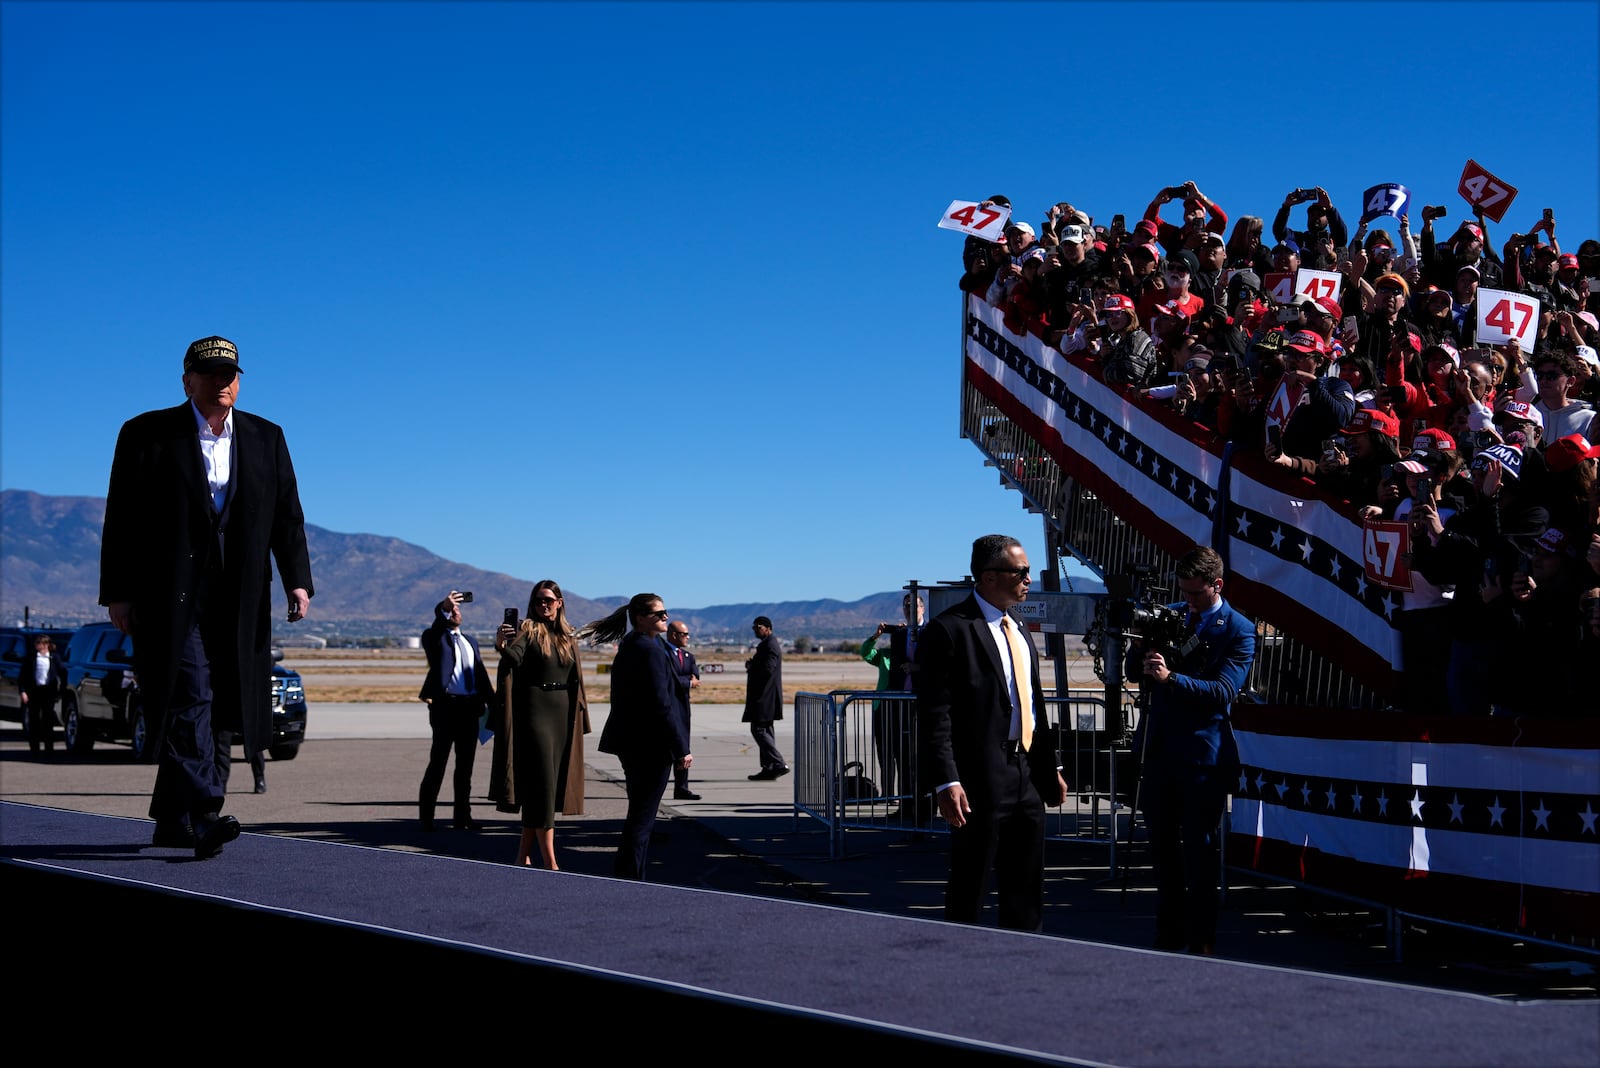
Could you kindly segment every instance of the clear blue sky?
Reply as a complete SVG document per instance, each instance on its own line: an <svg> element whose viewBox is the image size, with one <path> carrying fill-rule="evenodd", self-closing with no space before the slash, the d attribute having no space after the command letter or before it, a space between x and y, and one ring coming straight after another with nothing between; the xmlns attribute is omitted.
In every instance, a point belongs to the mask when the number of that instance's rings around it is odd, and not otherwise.
<svg viewBox="0 0 1600 1068"><path fill-rule="evenodd" d="M934 227L948 202L1004 192L1035 225L1054 200L1135 219L1158 188L1192 179L1231 214L1271 215L1289 188L1322 184L1353 223L1365 187L1394 180L1466 217L1455 184L1469 155L1521 190L1494 243L1554 207L1564 247L1597 233L1597 4L1120 4L130 3L0 3L0 416L0 485L58 495L103 495L117 428L131 414L180 401L181 355L190 339L217 332L238 342L245 372L239 406L285 425L309 522L334 530L398 536L449 558L598 596L652 590L679 605L857 596L962 575L973 536L1010 531L1042 562L1041 529L958 434L960 235Z"/></svg>

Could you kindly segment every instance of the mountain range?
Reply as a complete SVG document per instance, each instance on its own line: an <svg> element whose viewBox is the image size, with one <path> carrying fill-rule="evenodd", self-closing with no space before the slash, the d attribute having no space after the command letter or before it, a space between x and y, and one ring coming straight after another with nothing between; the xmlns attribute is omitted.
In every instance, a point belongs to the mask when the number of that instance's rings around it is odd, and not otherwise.
<svg viewBox="0 0 1600 1068"><path fill-rule="evenodd" d="M329 638L378 638L416 635L429 620L441 593L452 588L473 590L476 613L469 609L466 627L475 632L492 630L504 606L524 610L534 580L485 570L444 558L400 539L373 534L345 534L306 524L306 535L317 589L311 616L291 633ZM0 490L0 623L21 623L25 615L36 626L70 626L105 618L105 610L97 604L100 539L105 507L105 498L43 495L25 490ZM881 620L898 618L901 591L888 591L848 603L830 599L798 602L734 604L685 609L673 605L674 617L687 621L699 641L749 638L750 620L761 613L773 619L775 631L788 640L805 634L821 642L863 637ZM627 601L626 596L586 596L564 589L567 617L576 625L602 617Z"/></svg>

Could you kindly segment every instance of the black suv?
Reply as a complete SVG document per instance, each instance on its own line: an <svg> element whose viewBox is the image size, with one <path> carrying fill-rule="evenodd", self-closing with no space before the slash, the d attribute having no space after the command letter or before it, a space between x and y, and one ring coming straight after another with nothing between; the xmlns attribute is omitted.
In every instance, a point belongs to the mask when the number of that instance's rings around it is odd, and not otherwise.
<svg viewBox="0 0 1600 1068"><path fill-rule="evenodd" d="M152 762L156 755L148 750L149 727L132 664L132 641L108 622L88 624L71 637L64 660L68 686L62 697L60 715L65 730L68 750L81 753L92 749L96 740L128 741L136 760ZM307 711L300 674L277 663L283 654L274 650L274 663L269 679L273 721L273 739L268 751L275 760L294 760L305 734Z"/></svg>
<svg viewBox="0 0 1600 1068"><path fill-rule="evenodd" d="M65 658L65 649L74 631L63 629L7 626L0 628L0 718L20 721L25 736L28 729L26 713L21 704L21 673L24 661L30 660L34 650L34 642L40 634L49 637L54 643L58 657Z"/></svg>

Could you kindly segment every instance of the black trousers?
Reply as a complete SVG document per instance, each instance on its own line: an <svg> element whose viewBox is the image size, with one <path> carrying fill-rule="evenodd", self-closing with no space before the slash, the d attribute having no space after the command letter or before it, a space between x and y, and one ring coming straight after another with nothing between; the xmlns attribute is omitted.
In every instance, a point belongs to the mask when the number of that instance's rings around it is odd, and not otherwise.
<svg viewBox="0 0 1600 1068"><path fill-rule="evenodd" d="M55 710L59 692L56 686L37 687L31 684L25 684L21 691L27 695L27 715L28 729L27 738L31 752L37 752L42 748L46 751L54 751L54 728L56 724ZM32 664L25 660L22 671L32 673Z"/></svg>
<svg viewBox="0 0 1600 1068"><path fill-rule="evenodd" d="M1215 944L1220 886L1220 824L1229 783L1211 766L1146 769L1140 788L1150 838L1157 895L1156 948L1172 950L1210 946Z"/></svg>
<svg viewBox="0 0 1600 1068"><path fill-rule="evenodd" d="M613 874L620 878L643 880L647 869L649 842L658 811L673 769L673 762L656 756L618 755L624 772L628 805L618 849L614 860Z"/></svg>
<svg viewBox="0 0 1600 1068"><path fill-rule="evenodd" d="M179 651L162 746L157 758L157 773L149 810L150 818L163 823L194 823L217 816L223 806L225 787L216 764L212 717L213 710L212 657L208 651L207 633L199 624L192 626ZM219 635L210 639L212 647L224 639Z"/></svg>
<svg viewBox="0 0 1600 1068"><path fill-rule="evenodd" d="M1038 932L1042 928L1045 806L1031 780L1026 753L1008 755L1004 780L995 784L994 796L986 803L974 799L966 826L950 830L951 854L943 914L948 921L975 924L980 920L991 869L996 873L1000 928Z"/></svg>
<svg viewBox="0 0 1600 1068"><path fill-rule="evenodd" d="M472 777L479 730L479 718L485 706L482 697L447 695L430 702L429 719L432 735L429 761L419 789L419 815L424 822L432 821L452 748L456 758L453 780L454 801L453 820L458 823L469 821Z"/></svg>

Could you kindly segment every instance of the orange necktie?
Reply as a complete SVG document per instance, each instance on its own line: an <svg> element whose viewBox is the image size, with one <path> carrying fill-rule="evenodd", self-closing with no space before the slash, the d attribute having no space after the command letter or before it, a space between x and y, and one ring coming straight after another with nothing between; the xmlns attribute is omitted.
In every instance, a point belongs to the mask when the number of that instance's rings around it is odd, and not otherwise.
<svg viewBox="0 0 1600 1068"><path fill-rule="evenodd" d="M1020 739L1022 750L1030 750L1034 724L1031 687L1031 660L1022 644L1022 639L1008 616L1002 616L1000 623L1008 643L1015 682L1019 700Z"/></svg>

